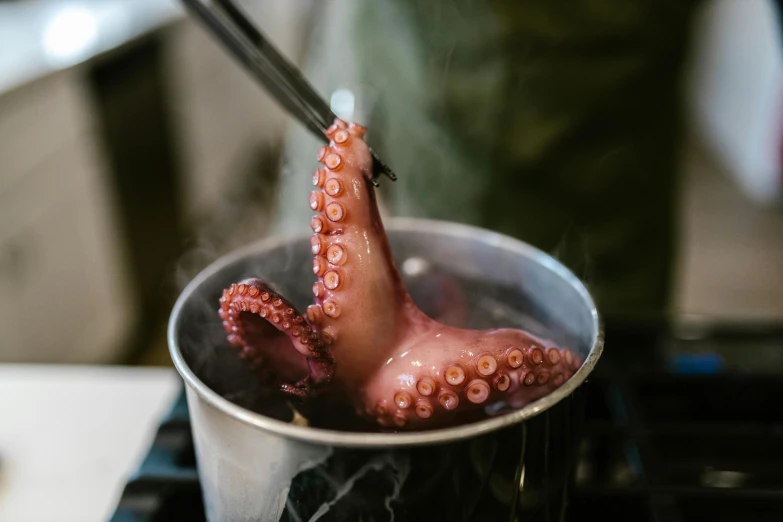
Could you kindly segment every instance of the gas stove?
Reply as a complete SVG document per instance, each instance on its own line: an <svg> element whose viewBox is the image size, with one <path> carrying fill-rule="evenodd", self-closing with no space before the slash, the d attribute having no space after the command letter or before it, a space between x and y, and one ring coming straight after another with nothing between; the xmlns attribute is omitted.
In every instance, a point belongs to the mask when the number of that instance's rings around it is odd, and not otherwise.
<svg viewBox="0 0 783 522"><path fill-rule="evenodd" d="M725 521L779 521L783 510L783 360L783 324L733 324L702 322L625 321L607 324L605 353L594 374L583 387L584 417L570 485L569 510L563 519L559 513L547 513L543 520L584 520L656 522ZM201 521L205 518L184 392L161 424L147 456L125 488L111 522Z"/></svg>

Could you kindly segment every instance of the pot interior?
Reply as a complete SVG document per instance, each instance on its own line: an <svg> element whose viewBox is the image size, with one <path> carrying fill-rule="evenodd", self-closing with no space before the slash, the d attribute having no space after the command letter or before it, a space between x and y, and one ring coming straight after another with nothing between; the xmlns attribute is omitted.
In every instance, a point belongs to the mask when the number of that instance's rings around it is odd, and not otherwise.
<svg viewBox="0 0 783 522"><path fill-rule="evenodd" d="M592 300L580 282L554 259L519 241L471 227L420 220L389 220L387 230L397 265L413 298L424 312L456 325L477 329L503 327L521 328L579 353L585 365L594 365L600 345L599 323ZM172 317L171 339L172 353L178 352L192 373L209 388L227 400L247 410L285 422L292 419L292 408L286 398L264 386L255 373L228 344L217 312L220 293L233 283L249 277L261 278L286 297L302 312L312 301L312 256L307 236L286 242L263 242L221 259L202 272L184 292ZM345 431L364 431L363 427L345 421ZM572 380L583 380L585 376L578 373Z"/></svg>

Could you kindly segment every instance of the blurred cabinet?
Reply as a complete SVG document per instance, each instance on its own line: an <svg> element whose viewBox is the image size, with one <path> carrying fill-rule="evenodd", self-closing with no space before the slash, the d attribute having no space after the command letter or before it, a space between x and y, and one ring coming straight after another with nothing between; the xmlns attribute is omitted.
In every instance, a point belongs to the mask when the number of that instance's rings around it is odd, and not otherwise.
<svg viewBox="0 0 783 522"><path fill-rule="evenodd" d="M121 349L149 342L140 331L154 331L163 318L158 304L165 304L177 266L168 261L170 245L195 224L211 219L227 204L227 186L237 183L253 166L260 146L280 142L288 119L274 101L194 22L187 18L152 26L119 47L65 71L52 74L0 96L0 362L112 363L125 354ZM245 2L248 12L286 55L296 62L304 47L312 0ZM170 222L171 234L150 234L150 230L165 229ZM178 215L156 215L154 208Z"/></svg>
<svg viewBox="0 0 783 522"><path fill-rule="evenodd" d="M235 182L242 169L252 168L252 162L259 146L280 141L288 120L284 112L248 74L244 71L202 27L187 18L168 32L166 57L171 108L183 163L184 217L188 222L203 220L218 211L226 196L225 186ZM310 0L264 2L241 2L248 14L287 57L297 64L303 51L312 4Z"/></svg>
<svg viewBox="0 0 783 522"><path fill-rule="evenodd" d="M110 188L106 186L106 170L92 126L81 78L72 71L51 76L0 97L0 362L44 362L89 363L110 361L134 319L134 303L130 297Z"/></svg>

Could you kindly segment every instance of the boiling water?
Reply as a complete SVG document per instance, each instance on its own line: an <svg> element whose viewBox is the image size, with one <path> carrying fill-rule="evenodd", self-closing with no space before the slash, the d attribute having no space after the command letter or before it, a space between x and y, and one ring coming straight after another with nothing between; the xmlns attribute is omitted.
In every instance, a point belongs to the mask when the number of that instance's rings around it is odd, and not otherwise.
<svg viewBox="0 0 783 522"><path fill-rule="evenodd" d="M204 383L225 398L244 408L289 423L294 417L294 410L307 419L310 426L342 431L378 432L378 426L358 418L343 396L334 392L304 401L295 400L264 383L255 370L237 356L237 350L228 344L217 310L219 291L234 282L260 272L242 265L235 272L223 274L206 289L207 303L191 300L183 310L183 316L189 318L179 334L181 349L189 365ZM456 326L477 329L508 327L524 329L539 337L551 340L563 346L577 346L579 341L561 330L554 330L540 319L549 315L539 310L519 287L506 286L452 272L442 267L435 267L430 264L408 260L400 264L406 285L412 297L424 312L442 322ZM277 285L277 290L287 297L302 311L311 300L309 286L298 282L300 287ZM472 418L462 418L466 424L489 416L508 413L509 409L504 403L493 403L476 412ZM286 280L298 280L288 272ZM274 281L275 277L267 275L266 281ZM313 277L304 275L302 280L309 281Z"/></svg>

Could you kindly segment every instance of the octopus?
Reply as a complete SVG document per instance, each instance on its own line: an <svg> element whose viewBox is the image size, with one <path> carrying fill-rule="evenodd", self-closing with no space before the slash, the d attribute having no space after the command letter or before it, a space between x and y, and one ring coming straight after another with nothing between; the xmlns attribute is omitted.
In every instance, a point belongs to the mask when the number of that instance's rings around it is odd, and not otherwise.
<svg viewBox="0 0 783 522"><path fill-rule="evenodd" d="M323 165L314 171L309 206L315 213L310 222L314 301L303 314L266 281L254 277L229 285L219 299L219 314L230 345L259 371L259 375L284 392L303 400L326 390L340 390L358 415L381 429L413 430L456 425L490 404L502 402L516 409L545 396L565 383L582 365L578 354L519 329L472 330L447 325L425 314L412 300L396 267L377 204L370 151L364 140L366 127L337 118L326 132L330 144L319 149L316 159Z"/></svg>

